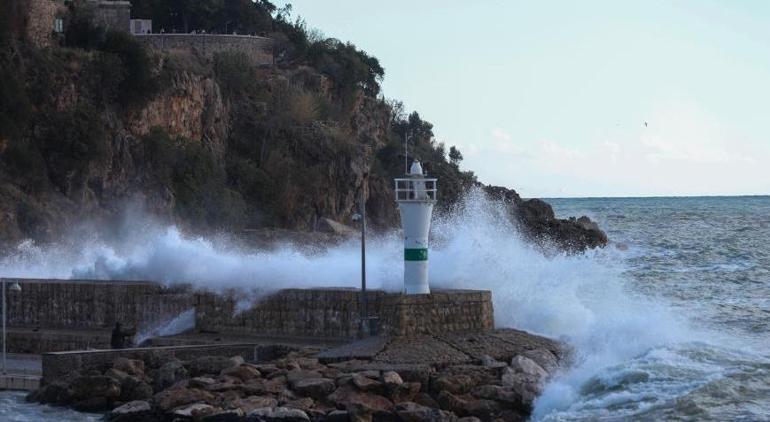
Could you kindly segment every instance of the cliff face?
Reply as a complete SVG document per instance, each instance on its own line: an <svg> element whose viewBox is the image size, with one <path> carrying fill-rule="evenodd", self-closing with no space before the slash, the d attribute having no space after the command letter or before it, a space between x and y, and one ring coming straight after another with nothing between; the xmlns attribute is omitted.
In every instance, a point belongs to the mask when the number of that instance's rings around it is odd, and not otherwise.
<svg viewBox="0 0 770 422"><path fill-rule="evenodd" d="M223 160L225 153L230 119L228 106L223 97L219 86L212 77L184 71L171 74L170 85L165 88L162 93L149 100L141 109L127 113L125 124L127 133L137 138L147 136L153 128L160 128L173 137L180 137L204 144L218 160Z"/></svg>
<svg viewBox="0 0 770 422"><path fill-rule="evenodd" d="M157 88L140 101L121 102L121 80L113 80L108 56L100 53L58 49L44 50L18 50L25 59L13 65L30 93L29 119L15 135L3 137L0 150L0 241L13 242L26 238L49 241L74 224L87 219L101 220L115 217L128 203L137 202L154 214L196 230L274 227L315 231L324 217L349 224L357 209L362 190L366 188L367 212L371 226L377 230L397 226L398 217L391 180L402 172L403 160L400 129L418 133L413 153L428 163L431 174L442 179L439 208L448 208L476 183L473 176L445 160L443 147L430 140L430 124L415 117L395 119L390 105L361 91L350 97L326 76L307 66L257 68L243 63L236 55L203 60L190 54L157 54L151 57ZM604 245L607 237L589 220L557 220L549 206L537 200L523 201L513 190L487 187L489 195L510 204L511 216L532 239L552 241L572 251Z"/></svg>

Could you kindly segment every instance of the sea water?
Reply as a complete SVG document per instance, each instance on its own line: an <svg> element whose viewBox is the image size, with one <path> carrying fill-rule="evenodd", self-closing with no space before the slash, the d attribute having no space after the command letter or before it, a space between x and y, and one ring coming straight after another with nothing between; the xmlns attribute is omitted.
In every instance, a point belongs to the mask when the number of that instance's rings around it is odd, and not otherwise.
<svg viewBox="0 0 770 422"><path fill-rule="evenodd" d="M475 191L452 211L435 217L431 235L430 274L432 288L452 287L492 289L497 325L523 329L563 340L575 350L572 365L556 375L536 403L534 419L543 420L770 420L770 246L770 197L549 199L559 217L587 214L605 229L613 243L603 249L572 256L522 238L503 207ZM189 282L212 290L237 286L249 290L247 301L281 287L358 286L359 276L359 244L354 241L309 253L308 248L284 243L269 251L243 251L222 237L206 238L185 235L175 227L165 227L146 219L128 223L129 230L91 230L45 247L23 242L16 252L0 259L0 276L160 280L167 283ZM367 253L368 282L375 288L400 289L402 245L398 232L370 238ZM41 420L40 408L21 403L18 395L3 394L3 410L19 416L15 420ZM50 419L73 420L81 416L68 411Z"/></svg>
<svg viewBox="0 0 770 422"><path fill-rule="evenodd" d="M770 244L770 197L750 197L549 199L559 216L586 214L598 222L624 251L618 254L612 252L598 259L615 261L606 265L619 267L620 273L615 282L622 284L627 295L661 304L669 314L662 321L656 308L637 316L638 310L625 310L606 316L613 319L611 324L621 329L639 316L648 323L636 329L662 336L660 340L644 341L635 353L624 354L614 361L592 362L591 356L584 356L574 369L551 383L538 402L536 416L545 420L616 419L662 420L668 419L770 421ZM609 348L615 348L612 339L608 339Z"/></svg>

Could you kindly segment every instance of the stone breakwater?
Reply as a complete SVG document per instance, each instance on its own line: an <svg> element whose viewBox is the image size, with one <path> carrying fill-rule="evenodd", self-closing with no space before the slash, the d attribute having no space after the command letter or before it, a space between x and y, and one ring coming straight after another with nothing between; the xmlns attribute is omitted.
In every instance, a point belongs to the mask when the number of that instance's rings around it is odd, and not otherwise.
<svg viewBox="0 0 770 422"><path fill-rule="evenodd" d="M385 339L368 339L361 344L319 354L317 349L306 348L292 351L269 361L248 361L241 356L203 356L186 360L165 357L161 359L147 353L140 359L116 358L111 365L98 369L83 369L51 382L29 396L30 400L71 407L85 411L108 411L106 421L401 421L513 421L526 419L545 381L556 373L565 360L565 352L559 344L551 340L513 330L497 330L451 337L401 337ZM370 357L336 361L330 355L343 356L352 350L373 350Z"/></svg>
<svg viewBox="0 0 770 422"><path fill-rule="evenodd" d="M296 338L348 341L359 337L361 314L361 290L340 288L286 289L255 296L246 302L242 291L215 293L198 291L182 286L167 287L155 282L74 280L5 279L21 284L23 293L8 295L8 326L12 329L8 347L11 352L34 353L108 347L110 331L116 322L140 330L157 325L191 309L195 310L195 332L218 332L224 335ZM411 296L375 290L369 290L369 315L378 319L380 333L390 335L437 334L456 331L482 331L494 328L494 315L490 291L456 290L435 291L432 295Z"/></svg>

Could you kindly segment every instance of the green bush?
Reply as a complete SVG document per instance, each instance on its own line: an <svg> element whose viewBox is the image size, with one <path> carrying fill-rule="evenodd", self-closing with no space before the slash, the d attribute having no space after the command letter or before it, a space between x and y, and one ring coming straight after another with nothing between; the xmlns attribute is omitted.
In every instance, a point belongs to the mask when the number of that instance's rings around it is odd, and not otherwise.
<svg viewBox="0 0 770 422"><path fill-rule="evenodd" d="M91 162L106 158L109 151L109 140L106 128L96 109L84 102L76 106L74 110L57 112L52 110L40 118L39 123L37 143L45 161L50 181L64 192L69 190L72 173L82 174Z"/></svg>
<svg viewBox="0 0 770 422"><path fill-rule="evenodd" d="M171 185L175 195L175 213L186 221L211 227L230 227L242 225L246 207L241 195L227 187L225 174L213 154L202 145L194 141L182 139L178 139L175 144L173 152L166 157L175 157L171 169ZM155 148L168 148L164 141L155 145Z"/></svg>
<svg viewBox="0 0 770 422"><path fill-rule="evenodd" d="M366 95L377 96L380 90L380 83L384 76L384 70L377 59L358 49L352 43L343 43L338 40L331 38L324 41L314 43L309 49L307 54L309 62L320 72L331 78L335 83L337 94L350 107L358 91L362 90Z"/></svg>
<svg viewBox="0 0 770 422"><path fill-rule="evenodd" d="M124 105L145 101L150 96L156 92L158 88L156 79L154 78L152 62L146 48L130 34L122 31L107 31L105 41L101 49L103 52L117 56L123 64L124 76L119 86L120 94L119 99Z"/></svg>
<svg viewBox="0 0 770 422"><path fill-rule="evenodd" d="M64 44L69 47L86 49L88 50L100 48L105 40L105 29L94 22L94 7L83 0L78 0L70 3L69 12L69 18L65 26L64 39Z"/></svg>
<svg viewBox="0 0 770 422"><path fill-rule="evenodd" d="M0 53L0 139L16 138L20 135L29 117L31 106L24 87L24 82L20 77L20 70L6 54L4 48ZM0 43L0 48L2 48L2 43Z"/></svg>
<svg viewBox="0 0 770 422"><path fill-rule="evenodd" d="M214 69L217 80L224 94L232 98L237 98L246 95L254 90L256 86L255 81L255 74L256 70L251 61L245 53L237 52L221 52L214 55Z"/></svg>

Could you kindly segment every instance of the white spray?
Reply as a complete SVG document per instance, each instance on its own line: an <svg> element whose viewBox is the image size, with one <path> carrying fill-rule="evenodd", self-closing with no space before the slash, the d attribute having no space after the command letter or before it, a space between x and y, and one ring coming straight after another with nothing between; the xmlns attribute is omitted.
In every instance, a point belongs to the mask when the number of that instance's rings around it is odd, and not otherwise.
<svg viewBox="0 0 770 422"><path fill-rule="evenodd" d="M536 416L567 406L575 399L581 385L600 369L637 355L657 345L689 339L685 326L661 304L627 293L623 281L621 252L605 250L578 256L554 255L547 258L541 251L521 239L502 205L491 202L478 191L472 193L450 214L436 219L432 233L433 243L430 267L432 288L490 289L493 293L497 326L516 327L568 341L577 351L577 366L549 386L538 402ZM142 223L143 230L120 242L82 239L64 246L39 248L28 242L20 245L18 253L0 259L0 276L158 280L164 282L189 282L212 290L237 287L266 291L291 287L340 286L357 287L359 282L359 244L354 240L311 255L288 243L268 252L245 252L208 239L184 236L176 227L160 227ZM367 251L368 280L372 287L395 291L401 290L403 246L397 232L373 240Z"/></svg>
<svg viewBox="0 0 770 422"><path fill-rule="evenodd" d="M191 330L195 327L195 309L193 308L187 310L176 316L156 324L154 326L143 329L134 337L134 343L139 346L147 340L153 337L164 336L170 336L182 333Z"/></svg>

